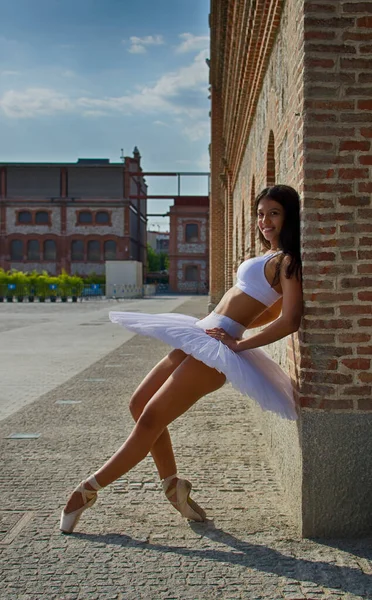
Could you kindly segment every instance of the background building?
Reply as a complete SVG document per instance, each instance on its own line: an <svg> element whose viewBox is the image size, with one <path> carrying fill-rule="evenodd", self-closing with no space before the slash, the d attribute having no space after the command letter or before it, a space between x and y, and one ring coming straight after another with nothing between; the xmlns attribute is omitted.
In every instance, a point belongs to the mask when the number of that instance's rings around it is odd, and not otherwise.
<svg viewBox="0 0 372 600"><path fill-rule="evenodd" d="M175 198L174 204L170 209L170 233L169 256L170 261L169 274L169 281L170 289L175 292L207 293L209 286L209 197L195 197L181 196Z"/></svg>
<svg viewBox="0 0 372 600"><path fill-rule="evenodd" d="M301 195L303 281L305 310L300 332L268 348L292 377L301 414L298 423L291 423L268 413L257 412L280 483L284 488L294 521L304 536L340 536L366 532L371 527L372 467L372 377L371 373L372 337L371 301L372 297L372 230L371 175L372 103L371 99L372 29L371 3L346 0L311 2L304 0L241 0L212 0L210 75L212 102L211 278L211 306L215 305L234 280L236 266L243 256L262 253L256 232L253 204L256 194L267 185L285 183L297 188Z"/></svg>
<svg viewBox="0 0 372 600"><path fill-rule="evenodd" d="M125 157L123 163L112 163L107 159L79 159L76 163L60 164L26 163L19 164L9 163L0 163L0 267L7 270L12 268L23 271L44 270L57 275L63 268L69 273L84 275L92 272L103 274L105 260L137 260L146 264L146 223L147 199L128 199L132 195L147 196L147 187L142 176L130 176L141 171L139 150L135 148L132 157Z"/></svg>
<svg viewBox="0 0 372 600"><path fill-rule="evenodd" d="M169 253L169 246L170 232L165 232L149 230L147 232L147 242L156 253L163 252L167 254Z"/></svg>

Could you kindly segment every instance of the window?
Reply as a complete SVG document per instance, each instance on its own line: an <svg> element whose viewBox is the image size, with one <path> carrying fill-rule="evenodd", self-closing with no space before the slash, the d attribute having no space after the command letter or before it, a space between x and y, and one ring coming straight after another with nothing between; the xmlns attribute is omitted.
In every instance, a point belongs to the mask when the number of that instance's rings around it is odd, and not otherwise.
<svg viewBox="0 0 372 600"><path fill-rule="evenodd" d="M44 260L48 260L55 261L56 259L56 244L54 240L46 240L44 243L44 249L43 256Z"/></svg>
<svg viewBox="0 0 372 600"><path fill-rule="evenodd" d="M116 246L116 242L112 240L109 240L104 243L104 256L105 260L116 260L116 254L117 250Z"/></svg>
<svg viewBox="0 0 372 600"><path fill-rule="evenodd" d="M12 240L10 246L10 256L11 260L23 260L23 242L20 240L15 239L17 240Z"/></svg>
<svg viewBox="0 0 372 600"><path fill-rule="evenodd" d="M95 222L98 224L108 224L110 219L109 218L109 213L105 211L98 211L95 216Z"/></svg>
<svg viewBox="0 0 372 600"><path fill-rule="evenodd" d="M27 260L39 261L40 259L40 246L39 241L35 240L29 240L27 244Z"/></svg>
<svg viewBox="0 0 372 600"><path fill-rule="evenodd" d="M38 211L36 212L35 223L38 224L49 224L49 215L47 211Z"/></svg>
<svg viewBox="0 0 372 600"><path fill-rule="evenodd" d="M92 240L88 242L88 257L87 255L88 260L93 261L100 261L101 258L100 253L100 245L99 241Z"/></svg>
<svg viewBox="0 0 372 600"><path fill-rule="evenodd" d="M84 244L82 240L75 240L71 242L71 260L74 261L84 260Z"/></svg>
<svg viewBox="0 0 372 600"><path fill-rule="evenodd" d="M186 225L185 234L186 242L193 243L193 242L197 242L199 237L198 232L198 225L196 224L188 224Z"/></svg>
<svg viewBox="0 0 372 600"><path fill-rule="evenodd" d="M198 281L198 267L195 265L187 265L185 269L185 280L190 282L194 282Z"/></svg>
<svg viewBox="0 0 372 600"><path fill-rule="evenodd" d="M18 214L18 223L23 224L31 224L32 222L32 216L31 212L27 211L20 211Z"/></svg>
<svg viewBox="0 0 372 600"><path fill-rule="evenodd" d="M78 220L79 224L90 224L93 222L92 213L87 211L81 211L78 216Z"/></svg>

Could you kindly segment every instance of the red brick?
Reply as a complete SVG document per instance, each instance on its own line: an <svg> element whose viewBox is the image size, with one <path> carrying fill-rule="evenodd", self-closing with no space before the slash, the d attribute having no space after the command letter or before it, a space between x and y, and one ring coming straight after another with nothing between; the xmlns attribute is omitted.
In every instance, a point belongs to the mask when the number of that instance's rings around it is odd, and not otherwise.
<svg viewBox="0 0 372 600"><path fill-rule="evenodd" d="M341 111L344 110L354 110L354 102L350 100L323 100L307 99L305 103L305 107L314 109L323 110Z"/></svg>
<svg viewBox="0 0 372 600"><path fill-rule="evenodd" d="M342 206L351 206L355 207L362 206L368 206L370 205L370 201L369 196L364 196L364 197L352 195L353 196L346 196L342 197L342 196L338 199L338 203Z"/></svg>
<svg viewBox="0 0 372 600"><path fill-rule="evenodd" d="M316 68L320 68L329 69L334 67L335 65L335 60L330 59L316 58L307 57L305 61L305 65L309 67Z"/></svg>
<svg viewBox="0 0 372 600"><path fill-rule="evenodd" d="M371 301L372 303L372 291L360 291L362 292L358 292L358 299L362 301ZM360 265L362 266L369 267L367 268L371 269L372 265L368 264L369 265ZM372 272L369 270L367 271L363 271L366 272Z"/></svg>
<svg viewBox="0 0 372 600"><path fill-rule="evenodd" d="M363 315L372 314L372 306L368 305L343 305L339 307L341 316L342 315L346 315L350 316L355 315Z"/></svg>
<svg viewBox="0 0 372 600"><path fill-rule="evenodd" d="M372 100L359 100L357 104L357 108L363 110L372 110Z"/></svg>
<svg viewBox="0 0 372 600"><path fill-rule="evenodd" d="M363 219L372 219L372 209L362 209L358 210L358 218Z"/></svg>
<svg viewBox="0 0 372 600"><path fill-rule="evenodd" d="M305 30L310 27L319 28L323 28L331 30L338 28L342 29L343 28L348 29L354 27L355 20L351 18L316 18L308 17L305 13Z"/></svg>
<svg viewBox="0 0 372 600"><path fill-rule="evenodd" d="M351 251L341 252L341 257L343 261L351 260L354 261L357 259L357 254L355 250Z"/></svg>
<svg viewBox="0 0 372 600"><path fill-rule="evenodd" d="M316 292L312 294L312 301L319 302L340 303L338 302L353 301L353 293L343 293L339 292L335 293L319 293Z"/></svg>
<svg viewBox="0 0 372 600"><path fill-rule="evenodd" d="M372 138L372 128L361 128L360 132L363 137Z"/></svg>
<svg viewBox="0 0 372 600"><path fill-rule="evenodd" d="M309 260L320 262L327 261L327 262L332 261L334 261L336 256L334 253L330 252L321 252L317 253L313 252L315 253L304 253L304 259Z"/></svg>
<svg viewBox="0 0 372 600"><path fill-rule="evenodd" d="M368 70L372 68L372 60L365 58L342 58L341 57L340 62L341 69L359 69Z"/></svg>
<svg viewBox="0 0 372 600"><path fill-rule="evenodd" d="M372 383L372 373L361 373L358 375L358 379L363 383ZM363 360L362 358L361 360Z"/></svg>
<svg viewBox="0 0 372 600"><path fill-rule="evenodd" d="M341 225L340 230L341 233L368 233L372 232L372 223L360 223L356 222L349 224L345 225Z"/></svg>
<svg viewBox="0 0 372 600"><path fill-rule="evenodd" d="M336 33L331 31L315 31L317 30L311 31L312 30L308 31L305 31L304 38L306 40L311 40L315 39L324 40L331 40L335 39L336 35Z"/></svg>
<svg viewBox="0 0 372 600"><path fill-rule="evenodd" d="M358 319L357 324L361 327L371 327L372 325L372 319L366 318L361 318L363 319Z"/></svg>
<svg viewBox="0 0 372 600"><path fill-rule="evenodd" d="M370 148L370 142L365 141L349 140L347 141L342 141L340 144L340 151L354 151L352 150L361 151L368 151Z"/></svg>
<svg viewBox="0 0 372 600"><path fill-rule="evenodd" d="M366 370L370 368L370 363L371 363L370 359L360 358L356 358L358 359L344 359L342 360L342 364L346 366L348 368L354 370Z"/></svg>
<svg viewBox="0 0 372 600"><path fill-rule="evenodd" d="M372 155L361 155L363 156L359 156L359 163L363 165L372 165Z"/></svg>
<svg viewBox="0 0 372 600"><path fill-rule="evenodd" d="M339 171L339 175L340 179L346 179L350 180L355 179L367 179L369 176L369 170L367 169L352 169L340 168ZM363 158L365 157L360 157Z"/></svg>
<svg viewBox="0 0 372 600"><path fill-rule="evenodd" d="M371 395L372 388L369 386L362 386L358 387L354 386L356 387L348 387L344 388L343 393L346 394L354 395L359 396L357 395L363 396L367 396Z"/></svg>
<svg viewBox="0 0 372 600"><path fill-rule="evenodd" d="M362 237L359 241L359 245L360 247L367 246L372 246L372 237Z"/></svg>
<svg viewBox="0 0 372 600"><path fill-rule="evenodd" d="M336 12L336 6L332 4L320 3L321 2L317 3L312 3L306 4L306 12L309 13L314 12L318 14L321 13L332 13Z"/></svg>
<svg viewBox="0 0 372 600"><path fill-rule="evenodd" d="M345 41L372 41L372 32L370 33L365 33L349 31L347 31L342 34L342 40Z"/></svg>
<svg viewBox="0 0 372 600"><path fill-rule="evenodd" d="M372 182L362 182L358 183L358 190L361 192L372 192Z"/></svg>
<svg viewBox="0 0 372 600"><path fill-rule="evenodd" d="M357 351L359 355L372 355L372 346L360 346L362 347L357 347Z"/></svg>
<svg viewBox="0 0 372 600"><path fill-rule="evenodd" d="M363 398L364 399L359 399L357 400L358 404L358 409L367 411L372 410L372 401L371 399Z"/></svg>
<svg viewBox="0 0 372 600"><path fill-rule="evenodd" d="M357 19L357 27L368 28L372 28L372 17L363 17Z"/></svg>
<svg viewBox="0 0 372 600"><path fill-rule="evenodd" d="M338 399L334 400L328 399L322 399L319 404L319 408L326 410L339 410L344 409L348 410L353 408L353 400L351 399Z"/></svg>
<svg viewBox="0 0 372 600"><path fill-rule="evenodd" d="M311 330L318 329L349 329L353 327L352 321L348 321L343 319L336 319L320 320L322 319L314 320L306 319L307 323L307 328L311 328Z"/></svg>
<svg viewBox="0 0 372 600"><path fill-rule="evenodd" d="M341 384L343 385L352 383L353 379L353 374L348 374L336 373L320 371L307 371L302 374L303 381L317 383L322 383Z"/></svg>
<svg viewBox="0 0 372 600"><path fill-rule="evenodd" d="M372 45L363 45L365 46L360 46L359 49L360 53L365 54L371 54L372 52Z"/></svg>
<svg viewBox="0 0 372 600"><path fill-rule="evenodd" d="M355 13L353 14L362 13L372 13L372 6L370 2L359 2L355 3L347 3L342 5L342 8L343 12L348 13Z"/></svg>
<svg viewBox="0 0 372 600"><path fill-rule="evenodd" d="M363 333L346 333L344 334L340 334L339 337L339 342L342 343L359 343L366 342L370 341L371 337L370 335Z"/></svg>

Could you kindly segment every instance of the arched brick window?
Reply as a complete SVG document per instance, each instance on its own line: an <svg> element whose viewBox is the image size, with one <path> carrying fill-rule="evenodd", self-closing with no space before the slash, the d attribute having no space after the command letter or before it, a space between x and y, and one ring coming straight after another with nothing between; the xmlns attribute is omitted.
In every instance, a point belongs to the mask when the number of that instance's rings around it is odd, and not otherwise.
<svg viewBox="0 0 372 600"><path fill-rule="evenodd" d="M199 231L198 224L192 223L190 223L186 225L185 232L185 240L188 244L189 243L197 242L199 238Z"/></svg>
<svg viewBox="0 0 372 600"><path fill-rule="evenodd" d="M78 215L78 223L81 224L91 224L93 221L92 213L89 211L81 211Z"/></svg>
<svg viewBox="0 0 372 600"><path fill-rule="evenodd" d="M117 254L117 246L115 241L111 240L107 240L104 244L104 259L107 260L116 260Z"/></svg>
<svg viewBox="0 0 372 600"><path fill-rule="evenodd" d="M49 215L47 211L37 211L35 217L35 223L38 224L49 224Z"/></svg>
<svg viewBox="0 0 372 600"><path fill-rule="evenodd" d="M110 220L109 215L110 214L106 211L98 211L95 216L95 222L98 224L108 224Z"/></svg>
<svg viewBox="0 0 372 600"><path fill-rule="evenodd" d="M100 252L100 242L96 240L90 240L88 242L87 259L90 261L100 261L101 257Z"/></svg>
<svg viewBox="0 0 372 600"><path fill-rule="evenodd" d="M23 260L23 241L21 240L16 239L11 241L10 246L10 259L13 260L17 261L19 260Z"/></svg>
<svg viewBox="0 0 372 600"><path fill-rule="evenodd" d="M18 214L18 223L23 224L32 224L32 213L29 211L20 211Z"/></svg>
<svg viewBox="0 0 372 600"><path fill-rule="evenodd" d="M267 151L267 186L271 186L275 185L276 174L275 169L276 169L275 164L275 143L273 131L271 130L269 135L269 139Z"/></svg>
<svg viewBox="0 0 372 600"><path fill-rule="evenodd" d="M74 261L80 261L84 260L84 244L82 240L73 240L71 243L71 260Z"/></svg>
<svg viewBox="0 0 372 600"><path fill-rule="evenodd" d="M46 240L44 243L43 252L43 256L44 260L48 260L55 261L56 259L56 244L54 240Z"/></svg>
<svg viewBox="0 0 372 600"><path fill-rule="evenodd" d="M40 260L40 245L38 240L29 240L27 244L27 260L38 261Z"/></svg>

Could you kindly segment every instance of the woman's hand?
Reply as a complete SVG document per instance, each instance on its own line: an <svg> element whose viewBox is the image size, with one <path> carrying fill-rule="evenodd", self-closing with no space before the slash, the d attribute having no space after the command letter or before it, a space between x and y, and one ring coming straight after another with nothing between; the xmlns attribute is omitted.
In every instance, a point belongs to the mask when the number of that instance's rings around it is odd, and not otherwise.
<svg viewBox="0 0 372 600"><path fill-rule="evenodd" d="M227 333L224 329L220 328L213 328L211 329L207 329L206 332L209 336L221 342L232 350L232 351L237 352L238 350L238 341Z"/></svg>

